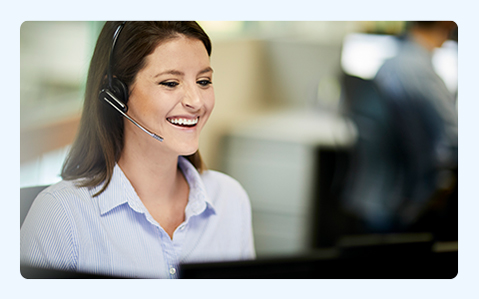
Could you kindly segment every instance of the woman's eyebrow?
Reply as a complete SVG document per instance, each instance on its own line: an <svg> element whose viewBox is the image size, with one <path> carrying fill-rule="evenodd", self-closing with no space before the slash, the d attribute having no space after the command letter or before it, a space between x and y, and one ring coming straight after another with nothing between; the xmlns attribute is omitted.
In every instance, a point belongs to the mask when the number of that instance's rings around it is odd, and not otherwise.
<svg viewBox="0 0 479 299"><path fill-rule="evenodd" d="M162 72L155 75L154 78L156 78L163 75L172 75L183 76L186 74L183 72L178 70L172 69L171 70L167 70ZM213 72L213 70L211 67L207 67L199 72L198 75L204 74L206 73Z"/></svg>
<svg viewBox="0 0 479 299"><path fill-rule="evenodd" d="M211 72L212 74L213 70L211 67L208 67L204 69L198 73L199 75Z"/></svg>
<svg viewBox="0 0 479 299"><path fill-rule="evenodd" d="M163 75L173 75L184 76L184 73L180 71L172 69L173 70L167 70L162 72L155 75L154 78L156 78Z"/></svg>

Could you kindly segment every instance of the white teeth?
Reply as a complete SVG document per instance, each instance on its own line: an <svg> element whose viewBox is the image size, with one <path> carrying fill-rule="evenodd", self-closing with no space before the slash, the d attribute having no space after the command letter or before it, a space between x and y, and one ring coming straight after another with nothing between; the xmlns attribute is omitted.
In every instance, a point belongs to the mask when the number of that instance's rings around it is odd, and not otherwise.
<svg viewBox="0 0 479 299"><path fill-rule="evenodd" d="M185 125L189 126L196 125L198 121L198 118L192 119L177 118L173 119L168 118L167 120L171 123L177 125Z"/></svg>

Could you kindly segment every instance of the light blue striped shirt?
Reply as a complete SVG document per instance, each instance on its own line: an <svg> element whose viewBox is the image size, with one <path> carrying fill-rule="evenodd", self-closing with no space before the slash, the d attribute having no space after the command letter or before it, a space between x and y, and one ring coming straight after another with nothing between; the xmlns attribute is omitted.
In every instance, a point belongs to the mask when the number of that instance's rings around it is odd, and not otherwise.
<svg viewBox="0 0 479 299"><path fill-rule="evenodd" d="M108 275L145 278L177 278L179 263L251 259L255 257L251 218L251 207L247 194L237 181L226 175L209 169L200 175L191 163L181 156L178 163L190 187L189 200L185 210L185 220L175 231L172 239L152 217L138 196L119 166L115 166L111 182L107 189L97 197L91 197L101 186L92 189L75 187L73 181L62 181L44 190L35 200L21 229L21 262L27 265Z"/></svg>

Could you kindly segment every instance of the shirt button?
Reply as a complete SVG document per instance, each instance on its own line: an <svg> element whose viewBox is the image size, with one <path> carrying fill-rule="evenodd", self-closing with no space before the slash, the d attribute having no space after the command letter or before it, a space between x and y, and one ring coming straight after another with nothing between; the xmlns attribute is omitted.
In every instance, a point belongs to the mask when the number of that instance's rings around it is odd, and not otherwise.
<svg viewBox="0 0 479 299"><path fill-rule="evenodd" d="M180 225L179 229L182 230L184 230L185 226L183 223L182 225Z"/></svg>
<svg viewBox="0 0 479 299"><path fill-rule="evenodd" d="M173 267L171 267L169 271L171 275L174 275L176 273L176 269Z"/></svg>

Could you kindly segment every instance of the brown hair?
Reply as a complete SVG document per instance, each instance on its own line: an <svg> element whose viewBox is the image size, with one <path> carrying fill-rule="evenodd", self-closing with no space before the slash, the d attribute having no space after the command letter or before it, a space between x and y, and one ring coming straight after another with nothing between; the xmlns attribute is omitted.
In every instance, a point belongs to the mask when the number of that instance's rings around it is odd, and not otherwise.
<svg viewBox="0 0 479 299"><path fill-rule="evenodd" d="M97 196L107 188L111 180L113 169L121 154L123 147L123 128L124 119L120 114L98 98L99 93L106 80L113 37L116 29L122 22L106 22L98 38L89 69L86 85L84 105L78 133L70 152L63 165L61 175L64 180L79 180L78 187L95 187L104 182L102 189L93 196ZM211 55L211 43L209 38L200 26L195 22L151 21L153 22L126 22L116 44L114 52L114 62L111 67L112 74L128 87L133 83L137 74L145 65L145 59L162 42L182 35L202 41L205 46L209 56ZM201 173L205 167L198 151L192 155L186 157Z"/></svg>

